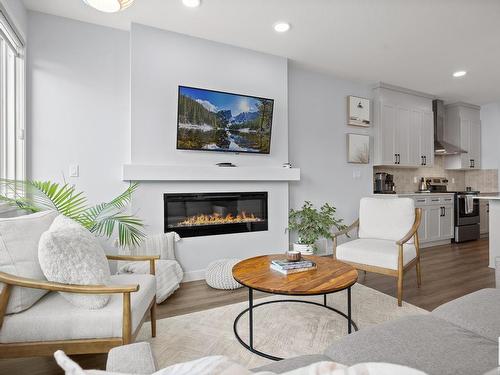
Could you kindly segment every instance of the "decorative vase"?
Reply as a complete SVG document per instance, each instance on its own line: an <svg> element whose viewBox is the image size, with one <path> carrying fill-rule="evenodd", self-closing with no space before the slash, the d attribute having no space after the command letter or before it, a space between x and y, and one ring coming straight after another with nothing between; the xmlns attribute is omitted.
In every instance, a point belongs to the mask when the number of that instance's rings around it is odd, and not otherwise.
<svg viewBox="0 0 500 375"><path fill-rule="evenodd" d="M299 261L301 258L301 252L299 251L291 250L293 251L289 251L286 253L287 259L288 261L293 262Z"/></svg>
<svg viewBox="0 0 500 375"><path fill-rule="evenodd" d="M304 255L313 255L314 251L313 245L309 244L305 244L293 243L293 250L296 251L297 251Z"/></svg>

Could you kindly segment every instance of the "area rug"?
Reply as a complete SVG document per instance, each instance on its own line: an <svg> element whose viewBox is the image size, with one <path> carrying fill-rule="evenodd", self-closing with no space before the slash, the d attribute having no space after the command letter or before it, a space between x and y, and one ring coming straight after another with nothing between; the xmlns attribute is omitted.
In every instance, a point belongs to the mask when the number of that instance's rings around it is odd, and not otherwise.
<svg viewBox="0 0 500 375"><path fill-rule="evenodd" d="M243 310L248 307L248 303L244 302L179 316L157 320L157 338L151 338L149 323L144 325L138 336L138 340L145 340L151 343L160 368L173 364L191 360L210 355L225 355L248 368L252 368L272 362L250 352L239 344L233 333L233 323L236 316ZM327 309L315 305L296 303L281 303L262 306L254 309L254 347L269 354L286 358L299 355L320 353L333 342L347 334L347 323L346 319ZM397 299L357 283L352 290L352 316L360 330L373 325L396 319L403 316L428 313L427 311L405 302L402 307L397 307ZM328 295L328 305L346 313L347 300L346 291ZM247 314L239 320L238 331L243 339L248 343L248 319ZM283 299L283 295L256 299L255 303L279 299ZM323 302L323 296L316 297L299 297L295 298Z"/></svg>

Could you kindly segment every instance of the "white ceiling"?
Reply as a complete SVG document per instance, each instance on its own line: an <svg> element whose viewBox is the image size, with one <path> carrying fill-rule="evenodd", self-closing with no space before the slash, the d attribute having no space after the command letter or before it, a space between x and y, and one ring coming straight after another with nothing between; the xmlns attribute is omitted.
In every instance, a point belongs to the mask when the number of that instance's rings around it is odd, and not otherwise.
<svg viewBox="0 0 500 375"><path fill-rule="evenodd" d="M137 0L128 10L115 14L103 14L85 5L81 0L22 0L29 9L126 30L134 22L287 57L304 66L340 77L365 82L381 81L440 96L448 101L464 100L478 105L500 100L500 0L203 0L200 9L190 9L183 6L180 0ZM287 20L293 27L287 34L276 34L271 27L278 20ZM456 79L450 75L457 70L468 70L467 77Z"/></svg>

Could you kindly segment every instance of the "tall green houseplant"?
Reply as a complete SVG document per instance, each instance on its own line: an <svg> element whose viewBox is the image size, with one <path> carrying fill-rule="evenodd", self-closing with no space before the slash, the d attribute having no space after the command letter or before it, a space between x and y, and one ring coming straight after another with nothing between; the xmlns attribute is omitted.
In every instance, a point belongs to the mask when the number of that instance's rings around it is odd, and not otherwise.
<svg viewBox="0 0 500 375"><path fill-rule="evenodd" d="M316 252L318 249L315 242L321 238L330 238L332 229L334 227L340 230L344 229L346 226L342 224L343 220L336 218L336 208L326 202L318 211L310 201L305 201L301 209L297 210L291 209L289 215L289 230L297 233L298 239L298 244L303 246L295 246L293 248Z"/></svg>
<svg viewBox="0 0 500 375"><path fill-rule="evenodd" d="M144 225L141 219L125 212L131 200L132 195L139 185L134 182L121 194L110 201L93 206L89 206L83 192L77 192L75 186L67 184L62 185L48 181L34 181L30 180L22 181L16 180L0 179L0 200L14 206L32 213L47 210L54 210L76 221L96 235L110 238L116 230L120 247L138 246L146 236L143 230Z"/></svg>

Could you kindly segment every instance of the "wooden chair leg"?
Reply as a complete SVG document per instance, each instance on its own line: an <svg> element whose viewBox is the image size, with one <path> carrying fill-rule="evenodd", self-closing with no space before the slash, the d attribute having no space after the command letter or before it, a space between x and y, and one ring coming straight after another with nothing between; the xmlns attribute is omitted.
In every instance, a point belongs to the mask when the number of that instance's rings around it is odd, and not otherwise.
<svg viewBox="0 0 500 375"><path fill-rule="evenodd" d="M155 295L152 306L150 310L151 332L152 337L156 337L156 297Z"/></svg>
<svg viewBox="0 0 500 375"><path fill-rule="evenodd" d="M398 276L397 283L397 290L398 306L402 306L403 287L403 275L401 271Z"/></svg>
<svg viewBox="0 0 500 375"><path fill-rule="evenodd" d="M421 272L420 257L417 258L416 268L417 280L417 285L419 289L421 286Z"/></svg>
<svg viewBox="0 0 500 375"><path fill-rule="evenodd" d="M401 244L399 247L398 271L397 290L398 302L398 306L402 306L403 286L404 267L403 264L403 247Z"/></svg>
<svg viewBox="0 0 500 375"><path fill-rule="evenodd" d="M123 345L131 344L132 340L132 329L131 306L131 297L129 292L123 293L123 310L122 335Z"/></svg>

